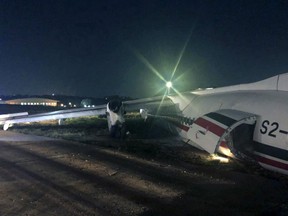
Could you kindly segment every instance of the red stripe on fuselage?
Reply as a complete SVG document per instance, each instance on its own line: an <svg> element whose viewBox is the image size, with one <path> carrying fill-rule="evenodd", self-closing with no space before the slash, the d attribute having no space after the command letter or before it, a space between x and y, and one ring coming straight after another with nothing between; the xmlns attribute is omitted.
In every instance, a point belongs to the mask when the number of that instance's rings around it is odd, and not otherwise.
<svg viewBox="0 0 288 216"><path fill-rule="evenodd" d="M185 130L183 131L188 132L189 128L188 126L184 125L179 122L174 122L176 121L172 122L173 124L182 130Z"/></svg>
<svg viewBox="0 0 288 216"><path fill-rule="evenodd" d="M186 133L189 129L189 127L181 124L176 125L181 129L185 131Z"/></svg>
<svg viewBox="0 0 288 216"><path fill-rule="evenodd" d="M205 119L200 117L201 118L199 118L195 121L195 125L196 124L202 127L220 137L221 136L222 136L225 131L225 129Z"/></svg>
<svg viewBox="0 0 288 216"><path fill-rule="evenodd" d="M288 164L287 164L277 161L263 157L264 156L257 155L257 158L258 162L266 164L272 166L276 167L281 169L288 170Z"/></svg>
<svg viewBox="0 0 288 216"><path fill-rule="evenodd" d="M224 148L229 149L229 147L227 145L226 141L221 141L220 146Z"/></svg>

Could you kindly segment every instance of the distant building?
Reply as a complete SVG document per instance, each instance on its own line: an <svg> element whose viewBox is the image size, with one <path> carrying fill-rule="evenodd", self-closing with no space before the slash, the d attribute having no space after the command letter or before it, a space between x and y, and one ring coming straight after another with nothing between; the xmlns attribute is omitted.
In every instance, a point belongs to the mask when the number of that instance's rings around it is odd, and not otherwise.
<svg viewBox="0 0 288 216"><path fill-rule="evenodd" d="M19 99L13 99L4 101L3 100L4 104L15 105L25 105L44 106L52 106L54 107L59 106L59 101L57 100L48 99L44 98L21 98Z"/></svg>

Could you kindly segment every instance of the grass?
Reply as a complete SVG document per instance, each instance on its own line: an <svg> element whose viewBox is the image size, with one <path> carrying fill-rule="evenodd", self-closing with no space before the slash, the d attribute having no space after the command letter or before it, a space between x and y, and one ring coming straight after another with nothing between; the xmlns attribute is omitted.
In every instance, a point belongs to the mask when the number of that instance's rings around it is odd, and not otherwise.
<svg viewBox="0 0 288 216"><path fill-rule="evenodd" d="M56 138L61 138L69 140L73 140L77 139L78 141L86 137L94 136L104 134L108 134L107 123L106 119L102 118L94 117L81 117L83 118L71 119L66 119L63 125L58 125L58 120L52 120L43 122L27 124L21 124L13 126L10 130L26 134L32 134L42 136L46 136Z"/></svg>

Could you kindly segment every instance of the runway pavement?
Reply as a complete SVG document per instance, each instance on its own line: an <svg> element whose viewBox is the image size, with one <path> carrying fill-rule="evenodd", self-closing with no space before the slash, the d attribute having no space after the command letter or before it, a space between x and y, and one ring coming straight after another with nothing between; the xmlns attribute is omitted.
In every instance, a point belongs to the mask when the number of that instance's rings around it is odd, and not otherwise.
<svg viewBox="0 0 288 216"><path fill-rule="evenodd" d="M81 179L81 172L79 171L85 167L73 167L72 164L81 166L83 161L76 162L79 154L71 149L79 148L79 144L38 136L20 134L8 131L0 131L0 202L0 215L95 215L106 215L107 213L102 207L98 207L97 203L93 203L89 197L84 193L89 193L85 187L86 180ZM77 188L78 185L83 183L84 187ZM70 150L68 146L73 146Z"/></svg>
<svg viewBox="0 0 288 216"><path fill-rule="evenodd" d="M251 215L271 213L287 213L287 185L277 179L268 179L260 176L232 171L219 170L219 168L185 163L177 160L168 160L146 159L123 152L111 147L105 148L98 146L43 137L19 134L9 131L0 131L0 215L10 216L21 215L114 215L236 215ZM111 142L108 138L104 141L102 137L101 142Z"/></svg>
<svg viewBox="0 0 288 216"><path fill-rule="evenodd" d="M52 138L40 136L26 134L22 134L9 131L6 131L0 130L0 141L22 141L20 142L30 141L34 142L39 141L48 141L54 140L56 139Z"/></svg>

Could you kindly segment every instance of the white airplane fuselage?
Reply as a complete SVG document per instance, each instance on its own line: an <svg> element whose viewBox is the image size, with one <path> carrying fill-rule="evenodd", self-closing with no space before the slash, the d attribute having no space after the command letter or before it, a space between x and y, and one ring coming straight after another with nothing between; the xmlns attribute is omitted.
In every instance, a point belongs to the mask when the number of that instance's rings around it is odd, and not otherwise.
<svg viewBox="0 0 288 216"><path fill-rule="evenodd" d="M282 85L280 90L279 84L282 77L286 82L288 75L284 74L260 82L238 86L227 87L211 90L190 92L180 95L168 96L179 108L183 116L193 120L194 124L183 123L181 126L180 135L185 141L194 146L212 153L221 153L229 156L233 155L231 151L227 151L227 146L220 144L225 141L224 132L229 130L229 126L222 125L221 120L210 118L214 116L231 113L236 117L242 115L247 119L254 118L252 144L253 149L251 153L255 156L254 159L262 166L268 169L283 173L288 175L288 92ZM218 139L218 142L212 145L216 146L211 148L209 139ZM226 120L234 120L228 116L224 116ZM231 126L230 132L233 130ZM236 126L236 119L234 125Z"/></svg>

